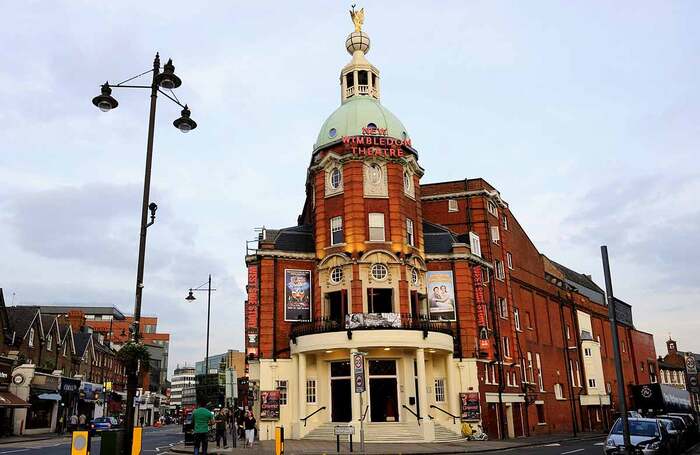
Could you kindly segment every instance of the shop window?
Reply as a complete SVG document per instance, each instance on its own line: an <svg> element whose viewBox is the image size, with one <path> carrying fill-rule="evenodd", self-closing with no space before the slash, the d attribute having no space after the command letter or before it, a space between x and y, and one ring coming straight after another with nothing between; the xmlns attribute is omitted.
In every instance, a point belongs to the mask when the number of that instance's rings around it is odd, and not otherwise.
<svg viewBox="0 0 700 455"><path fill-rule="evenodd" d="M445 401L445 378L435 378L434 385L435 401L440 403Z"/></svg>
<svg viewBox="0 0 700 455"><path fill-rule="evenodd" d="M382 213L369 213L369 241L385 241L384 214Z"/></svg>
<svg viewBox="0 0 700 455"><path fill-rule="evenodd" d="M288 387L288 381L286 380L277 380L275 381L276 385L276 389L280 392L280 405L287 405Z"/></svg>
<svg viewBox="0 0 700 455"><path fill-rule="evenodd" d="M539 424L545 424L546 422L545 417L545 413L544 404L542 403L540 404L536 404L536 408L538 421Z"/></svg>
<svg viewBox="0 0 700 455"><path fill-rule="evenodd" d="M344 243L343 221L341 216L331 218L330 222L331 238L331 245L336 245Z"/></svg>
<svg viewBox="0 0 700 455"><path fill-rule="evenodd" d="M482 253L481 254L480 240L478 235L470 231L469 235L470 243L470 247L472 254L481 257ZM485 282L489 280L484 281Z"/></svg>
<svg viewBox="0 0 700 455"><path fill-rule="evenodd" d="M317 400L316 399L316 380L314 379L307 379L306 384L306 402L309 404L315 404Z"/></svg>

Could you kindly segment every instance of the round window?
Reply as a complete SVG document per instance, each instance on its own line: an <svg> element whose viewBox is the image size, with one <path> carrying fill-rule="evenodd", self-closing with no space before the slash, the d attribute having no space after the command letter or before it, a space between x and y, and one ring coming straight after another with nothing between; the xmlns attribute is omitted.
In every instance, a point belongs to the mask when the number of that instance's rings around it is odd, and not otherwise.
<svg viewBox="0 0 700 455"><path fill-rule="evenodd" d="M419 277L418 270L415 268L413 268L411 272L411 278L413 285L417 286L419 282Z"/></svg>
<svg viewBox="0 0 700 455"><path fill-rule="evenodd" d="M331 128L328 133L329 137L332 138L336 137L337 133L337 130L335 128Z"/></svg>
<svg viewBox="0 0 700 455"><path fill-rule="evenodd" d="M370 182L375 185L381 183L382 177L382 171L381 167L377 164L371 164L368 173Z"/></svg>
<svg viewBox="0 0 700 455"><path fill-rule="evenodd" d="M377 125L374 123L368 123L367 126L367 128L377 128Z"/></svg>
<svg viewBox="0 0 700 455"><path fill-rule="evenodd" d="M331 269L330 275L330 279L331 283L337 284L340 283L343 278L343 269L340 267L335 267Z"/></svg>
<svg viewBox="0 0 700 455"><path fill-rule="evenodd" d="M404 172L404 187L405 191L409 191L411 187L411 176L408 171Z"/></svg>
<svg viewBox="0 0 700 455"><path fill-rule="evenodd" d="M371 274L374 279L379 280L385 280L388 274L388 270L387 267L383 264L373 264L371 268Z"/></svg>
<svg viewBox="0 0 700 455"><path fill-rule="evenodd" d="M332 188L335 189L339 188L342 182L342 174L340 170L341 169L335 168L331 171L330 178L330 183Z"/></svg>

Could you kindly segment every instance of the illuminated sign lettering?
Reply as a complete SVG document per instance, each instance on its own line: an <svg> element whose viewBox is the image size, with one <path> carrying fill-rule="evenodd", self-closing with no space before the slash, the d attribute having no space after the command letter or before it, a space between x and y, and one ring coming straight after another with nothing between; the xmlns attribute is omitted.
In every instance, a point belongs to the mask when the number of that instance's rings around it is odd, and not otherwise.
<svg viewBox="0 0 700 455"><path fill-rule="evenodd" d="M362 128L362 135L356 136L343 136L342 142L352 150L353 155L358 156L375 156L388 158L391 157L404 157L405 153L402 147L411 147L412 145L410 138L402 139L398 139L388 136L388 129L372 127Z"/></svg>

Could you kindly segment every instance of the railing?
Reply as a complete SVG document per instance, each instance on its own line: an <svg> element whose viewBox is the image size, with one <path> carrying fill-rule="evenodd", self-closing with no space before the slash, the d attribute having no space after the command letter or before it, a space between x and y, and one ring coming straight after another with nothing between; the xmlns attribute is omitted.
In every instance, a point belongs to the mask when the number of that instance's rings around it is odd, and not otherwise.
<svg viewBox="0 0 700 455"><path fill-rule="evenodd" d="M385 324L374 324L369 322L370 317L366 317L367 321L359 324L352 319L352 314L344 320L333 319L326 317L318 318L308 321L294 323L290 333L290 338L294 339L299 336L314 334L346 331L353 330L418 330L424 332L424 337L430 332L436 332L443 333L453 336L454 332L452 322L430 320L425 316L420 315L385 313L370 313L367 315L372 316L372 321L382 320L382 314L391 315L391 320L387 319Z"/></svg>
<svg viewBox="0 0 700 455"><path fill-rule="evenodd" d="M456 419L460 417L454 415L447 411L434 405L430 405L430 408L432 408L442 412L453 418L453 424L457 423L456 422Z"/></svg>
<svg viewBox="0 0 700 455"><path fill-rule="evenodd" d="M345 97L347 98L351 97L355 95L371 95L375 97L377 96L377 91L375 87L371 87L371 89L369 85L361 84L363 85L357 85L345 88Z"/></svg>
<svg viewBox="0 0 700 455"><path fill-rule="evenodd" d="M306 427L307 421L308 419L317 413L321 411L326 409L326 406L322 406L322 407L316 410L307 416L303 418L299 419L304 422L304 427Z"/></svg>
<svg viewBox="0 0 700 455"><path fill-rule="evenodd" d="M402 407L407 410L416 417L418 424L419 426L420 424L420 422L423 418L420 416L415 412L404 404L402 404Z"/></svg>

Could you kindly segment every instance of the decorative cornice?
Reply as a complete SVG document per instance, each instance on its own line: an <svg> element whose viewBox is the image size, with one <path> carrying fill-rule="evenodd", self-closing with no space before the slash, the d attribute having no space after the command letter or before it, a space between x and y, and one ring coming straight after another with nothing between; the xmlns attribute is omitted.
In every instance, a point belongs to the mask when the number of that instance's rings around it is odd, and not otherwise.
<svg viewBox="0 0 700 455"><path fill-rule="evenodd" d="M480 190L472 191L465 191L422 196L421 199L426 201L435 200L452 199L475 196L485 196L494 199L502 208L507 208L508 204L501 197L499 191L491 191L484 189Z"/></svg>
<svg viewBox="0 0 700 455"><path fill-rule="evenodd" d="M432 261L449 260L467 260L481 265L490 269L494 269L494 265L477 256L471 253L448 253L446 254L426 254L425 258L428 262Z"/></svg>
<svg viewBox="0 0 700 455"><path fill-rule="evenodd" d="M245 260L246 264L253 262L257 259L261 257L272 257L292 259L307 260L316 260L317 258L315 253L307 253L293 252L278 250L257 250L255 254L250 255L246 255Z"/></svg>

